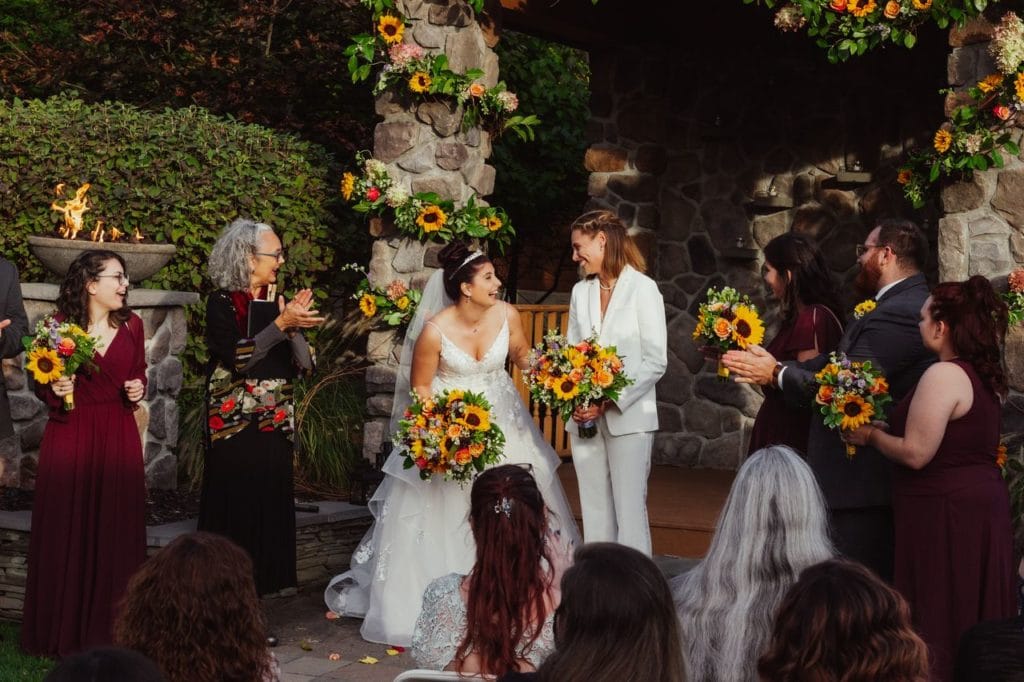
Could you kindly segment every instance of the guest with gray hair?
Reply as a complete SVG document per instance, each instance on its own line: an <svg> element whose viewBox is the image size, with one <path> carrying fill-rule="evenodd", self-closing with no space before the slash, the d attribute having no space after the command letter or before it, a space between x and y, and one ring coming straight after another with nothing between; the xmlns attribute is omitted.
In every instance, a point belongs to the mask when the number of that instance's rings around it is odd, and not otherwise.
<svg viewBox="0 0 1024 682"><path fill-rule="evenodd" d="M834 551L828 536L827 513L822 494L809 466L790 447L774 445L757 450L741 467L722 511L706 558L689 572L672 581L689 682L728 680L734 682L758 680L757 660L770 641L776 611L786 593L804 568L833 557Z"/></svg>
<svg viewBox="0 0 1024 682"><path fill-rule="evenodd" d="M294 497L292 464L294 428L293 382L300 372L312 371L311 353L300 331L322 324L310 289L302 289L289 301L275 294L279 270L286 261L282 243L268 224L238 218L224 229L211 251L208 265L210 279L220 288L207 299L206 338L208 347L206 452L198 528L228 537L248 552L252 560L257 588L261 595L296 586Z"/></svg>

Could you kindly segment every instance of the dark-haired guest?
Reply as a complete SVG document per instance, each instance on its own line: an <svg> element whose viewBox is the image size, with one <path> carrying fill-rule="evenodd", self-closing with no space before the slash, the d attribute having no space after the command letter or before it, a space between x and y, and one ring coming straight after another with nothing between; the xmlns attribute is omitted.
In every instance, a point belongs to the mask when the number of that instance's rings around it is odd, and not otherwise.
<svg viewBox="0 0 1024 682"><path fill-rule="evenodd" d="M806 568L789 591L779 608L770 645L757 666L763 682L925 682L928 678L927 648L911 627L907 605L900 595L862 565L846 560L834 559Z"/></svg>
<svg viewBox="0 0 1024 682"><path fill-rule="evenodd" d="M252 564L246 552L226 538L210 533L197 532L179 536L147 561L131 580L115 630L117 643L146 655L159 665L169 682L270 682L280 677L276 661L267 649L265 626L253 578Z"/></svg>
<svg viewBox="0 0 1024 682"><path fill-rule="evenodd" d="M965 632L961 638L955 663L954 682L1024 682L1024 616L1017 616L1013 618L997 621L987 621L975 625Z"/></svg>
<svg viewBox="0 0 1024 682"><path fill-rule="evenodd" d="M166 679L156 664L141 653L126 648L107 647L94 649L63 659L60 664L46 675L43 682L165 682Z"/></svg>
<svg viewBox="0 0 1024 682"><path fill-rule="evenodd" d="M677 620L668 583L652 560L637 550L614 543L591 543L577 549L573 566L566 571L562 581L562 598L555 617L555 651L535 673L514 672L500 678L500 682L619 682L628 681L661 682L684 682L685 678Z"/></svg>
<svg viewBox="0 0 1024 682"><path fill-rule="evenodd" d="M764 248L763 278L772 298L779 303L781 318L780 330L764 348L779 361L803 361L834 351L842 334L842 311L837 284L815 242L806 236L791 232L773 238ZM781 390L771 385L765 385L764 398L753 425L748 453L752 453L768 445L787 445L805 456L812 413L805 408L787 404Z"/></svg>
<svg viewBox="0 0 1024 682"><path fill-rule="evenodd" d="M28 321L21 294L18 272L13 263L0 256L0 360L17 357L22 351L22 337L28 334ZM3 461L9 461L13 454L15 443L15 436L5 381L0 373L0 456ZM13 472L6 472L5 480Z"/></svg>
<svg viewBox="0 0 1024 682"><path fill-rule="evenodd" d="M21 635L22 648L35 655L62 656L111 643L114 612L129 579L145 558L145 493L142 445L133 412L145 393L146 371L143 321L126 306L129 279L123 259L112 251L85 251L72 262L58 292L56 319L77 324L98 339L94 370L82 369L72 378L62 377L46 385L36 384L36 394L49 406L49 416L40 448L33 507L23 625ZM75 408L68 412L62 408L63 397L74 392Z"/></svg>
<svg viewBox="0 0 1024 682"><path fill-rule="evenodd" d="M552 622L560 596L560 579L570 559L571 545L549 528L547 510L533 477L525 468L504 464L481 473L472 486L469 520L476 546L476 562L468 575L450 574L434 580L425 590L422 608L413 633L412 654L420 666L469 673L503 674L510 671L535 670L554 649Z"/></svg>
<svg viewBox="0 0 1024 682"><path fill-rule="evenodd" d="M937 285L920 310L920 334L924 344L941 360L926 371L917 386L891 413L889 433L879 423L864 426L848 435L850 443L872 446L896 463L893 492L896 539L895 585L909 602L915 622L932 653L934 679L951 680L956 645L965 630L979 621L1005 618L1015 614L1012 536L1008 491L995 460L1000 437L1001 403L1008 391L1001 363L1001 344L1007 328L1007 307L984 276L975 276L964 282L950 282Z"/></svg>

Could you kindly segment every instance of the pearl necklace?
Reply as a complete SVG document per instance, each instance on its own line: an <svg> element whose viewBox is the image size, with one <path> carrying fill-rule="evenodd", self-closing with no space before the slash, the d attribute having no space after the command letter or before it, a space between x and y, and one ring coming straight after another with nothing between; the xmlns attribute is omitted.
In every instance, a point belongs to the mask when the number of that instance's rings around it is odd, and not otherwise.
<svg viewBox="0 0 1024 682"><path fill-rule="evenodd" d="M614 289L617 282L617 280L610 285L606 286L601 283L600 279L598 279L599 286L601 290L610 292Z"/></svg>

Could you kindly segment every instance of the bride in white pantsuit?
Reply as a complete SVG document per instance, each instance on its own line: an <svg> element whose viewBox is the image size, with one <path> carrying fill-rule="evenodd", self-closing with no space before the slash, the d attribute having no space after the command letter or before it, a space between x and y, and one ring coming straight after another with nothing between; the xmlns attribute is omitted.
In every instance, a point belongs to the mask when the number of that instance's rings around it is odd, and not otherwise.
<svg viewBox="0 0 1024 682"><path fill-rule="evenodd" d="M567 338L574 344L596 332L599 344L616 346L627 376L636 382L621 391L618 399L579 409L567 425L578 482L586 542L611 541L627 545L651 555L651 542L646 506L646 494L654 432L658 429L655 385L666 371L666 318L662 296L655 282L644 274L645 261L620 219L610 211L591 211L574 221L571 232L573 260L579 263L585 278L574 286L571 297ZM577 424L596 420L597 435L591 438L579 437Z"/></svg>

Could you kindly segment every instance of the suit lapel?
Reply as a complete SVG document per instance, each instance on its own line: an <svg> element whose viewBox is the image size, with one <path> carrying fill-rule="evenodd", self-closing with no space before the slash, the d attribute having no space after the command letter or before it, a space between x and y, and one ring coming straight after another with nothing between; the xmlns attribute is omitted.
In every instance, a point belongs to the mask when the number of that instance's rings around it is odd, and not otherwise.
<svg viewBox="0 0 1024 682"><path fill-rule="evenodd" d="M924 274L918 273L907 278L893 286L877 301L879 307L883 305L897 295L907 290L924 282ZM868 313L862 318L850 324L839 345L839 350L845 352L855 341L864 322L868 317L876 312L878 308L873 311Z"/></svg>
<svg viewBox="0 0 1024 682"><path fill-rule="evenodd" d="M628 296L629 288L632 283L633 271L631 267L626 265L620 274L610 297L608 306L605 313L605 317L601 327L605 329L609 328L609 322Z"/></svg>
<svg viewBox="0 0 1024 682"><path fill-rule="evenodd" d="M588 336L592 333L599 335L603 327L601 318L600 303L600 291L598 278L596 277L588 281L588 287L587 298L590 328L584 330L584 335Z"/></svg>

